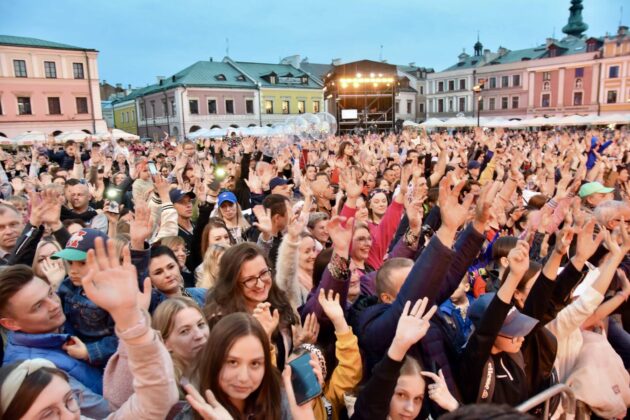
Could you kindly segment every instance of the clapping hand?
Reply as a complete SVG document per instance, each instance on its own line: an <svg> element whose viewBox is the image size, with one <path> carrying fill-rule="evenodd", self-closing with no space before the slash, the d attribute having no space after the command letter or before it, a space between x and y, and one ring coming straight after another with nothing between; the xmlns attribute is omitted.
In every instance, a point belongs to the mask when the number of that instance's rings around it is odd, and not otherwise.
<svg viewBox="0 0 630 420"><path fill-rule="evenodd" d="M292 332L294 344L293 343L294 348L298 347L302 344L307 343L313 344L316 343L319 334L320 326L316 316L314 313L309 313L305 318L302 325L296 325L292 326Z"/></svg>
<svg viewBox="0 0 630 420"><path fill-rule="evenodd" d="M270 338L278 326L280 317L277 309L274 309L271 313L271 304L268 302L262 302L257 305L253 312L253 317L257 319L263 327L265 331Z"/></svg>
<svg viewBox="0 0 630 420"><path fill-rule="evenodd" d="M345 314L340 302L340 295L334 292L334 290L328 290L328 295L326 295L326 291L322 288L319 293L318 297L318 301L324 312L334 326L337 333L342 333L348 331L349 328L345 318Z"/></svg>
<svg viewBox="0 0 630 420"><path fill-rule="evenodd" d="M187 394L186 399L190 405L199 415L204 420L233 420L233 418L230 414L217 400L213 393L209 389L205 391L205 400L192 384L189 383L183 386L183 387Z"/></svg>

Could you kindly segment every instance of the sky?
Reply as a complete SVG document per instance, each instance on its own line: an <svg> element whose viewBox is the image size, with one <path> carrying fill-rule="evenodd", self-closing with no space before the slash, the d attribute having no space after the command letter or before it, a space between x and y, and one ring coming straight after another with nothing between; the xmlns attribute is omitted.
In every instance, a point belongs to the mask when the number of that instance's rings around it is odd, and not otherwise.
<svg viewBox="0 0 630 420"><path fill-rule="evenodd" d="M471 55L478 31L484 47L495 51L500 45L512 50L537 46L555 33L557 39L564 35L561 30L569 16L570 0L320 0L316 1L260 0L106 0L0 0L0 34L32 37L99 50L99 72L101 80L139 87L154 83L158 75L167 77L200 60L221 60L228 53L233 60L277 63L281 58L297 54L313 63L330 63L335 57L347 62L363 59L377 60L381 57L393 64L415 64L441 70L455 63L463 48ZM620 21L630 27L630 3L626 0L584 0L583 18L589 27L586 35L599 36L616 32Z"/></svg>

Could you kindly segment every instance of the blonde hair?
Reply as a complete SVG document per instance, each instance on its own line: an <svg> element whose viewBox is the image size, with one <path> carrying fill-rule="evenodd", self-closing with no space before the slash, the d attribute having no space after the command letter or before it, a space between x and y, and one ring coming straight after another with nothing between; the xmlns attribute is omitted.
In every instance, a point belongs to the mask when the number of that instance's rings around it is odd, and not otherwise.
<svg viewBox="0 0 630 420"><path fill-rule="evenodd" d="M167 247L172 250L178 246L182 245L186 247L186 243L184 239L178 236L169 236L160 239L160 244Z"/></svg>
<svg viewBox="0 0 630 420"><path fill-rule="evenodd" d="M175 319L178 313L187 308L194 308L200 313L205 321L202 310L193 299L186 297L172 297L159 304L152 316L152 328L160 332L163 341L166 341L173 331L175 324ZM175 370L177 383L181 379L186 369L185 363L172 353L171 356Z"/></svg>
<svg viewBox="0 0 630 420"><path fill-rule="evenodd" d="M219 261L225 251L229 248L222 244L215 244L208 247L204 255L203 261L201 265L201 270L196 271L196 287L206 288L209 289L213 287L217 281L219 269Z"/></svg>

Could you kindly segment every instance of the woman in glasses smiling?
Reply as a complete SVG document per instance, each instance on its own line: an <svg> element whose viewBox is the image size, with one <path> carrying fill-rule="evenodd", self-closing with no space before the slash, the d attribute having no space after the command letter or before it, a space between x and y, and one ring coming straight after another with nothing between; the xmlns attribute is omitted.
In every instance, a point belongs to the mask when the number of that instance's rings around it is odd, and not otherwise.
<svg viewBox="0 0 630 420"><path fill-rule="evenodd" d="M259 247L250 243L244 243L233 246L224 252L220 264L218 278L214 288L208 294L204 311L207 319L211 327L224 316L236 312L245 312L253 315L255 310L262 303L270 304L267 319L260 319L271 337L272 344L276 345L277 353L277 365L281 369L292 347L291 326L298 323L297 316L294 312L285 293L275 283L274 276L264 255ZM277 310L278 316L272 316Z"/></svg>

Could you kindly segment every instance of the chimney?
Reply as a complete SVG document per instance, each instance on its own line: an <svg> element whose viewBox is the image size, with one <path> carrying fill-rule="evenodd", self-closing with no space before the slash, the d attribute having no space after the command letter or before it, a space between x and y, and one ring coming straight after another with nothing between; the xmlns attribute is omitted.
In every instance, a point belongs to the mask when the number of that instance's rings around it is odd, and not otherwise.
<svg viewBox="0 0 630 420"><path fill-rule="evenodd" d="M483 55L485 60L488 60L491 54L491 50L489 49L484 49L483 51Z"/></svg>
<svg viewBox="0 0 630 420"><path fill-rule="evenodd" d="M132 85L130 84L128 84L128 90L131 91L132 89Z"/></svg>
<svg viewBox="0 0 630 420"><path fill-rule="evenodd" d="M508 53L509 50L507 48L500 46L497 51L497 53L500 55L498 56L503 56Z"/></svg>
<svg viewBox="0 0 630 420"><path fill-rule="evenodd" d="M463 48L462 53L459 54L458 57L460 63L465 61L469 56L465 51Z"/></svg>
<svg viewBox="0 0 630 420"><path fill-rule="evenodd" d="M213 62L213 57L210 57L209 60L211 62Z"/></svg>
<svg viewBox="0 0 630 420"><path fill-rule="evenodd" d="M339 58L334 58L331 63L333 66L337 66L341 65L341 59Z"/></svg>
<svg viewBox="0 0 630 420"><path fill-rule="evenodd" d="M291 55L293 56L286 57L281 60L280 64L289 65L291 65L297 68L300 68L300 55Z"/></svg>
<svg viewBox="0 0 630 420"><path fill-rule="evenodd" d="M553 38L546 38L546 47L550 47L548 46L556 42L557 40Z"/></svg>
<svg viewBox="0 0 630 420"><path fill-rule="evenodd" d="M102 84L104 87L107 83L107 82L104 78L104 80L102 80Z"/></svg>
<svg viewBox="0 0 630 420"><path fill-rule="evenodd" d="M122 89L122 85L121 83L117 83L116 85L116 89Z"/></svg>
<svg viewBox="0 0 630 420"><path fill-rule="evenodd" d="M410 62L409 65L409 67L416 67L416 63L414 62Z"/></svg>
<svg viewBox="0 0 630 420"><path fill-rule="evenodd" d="M165 77L163 76L156 76L156 79L158 83L159 85Z"/></svg>
<svg viewBox="0 0 630 420"><path fill-rule="evenodd" d="M622 25L620 25L618 29L617 35L620 37L623 37L627 35L628 33L628 26Z"/></svg>

